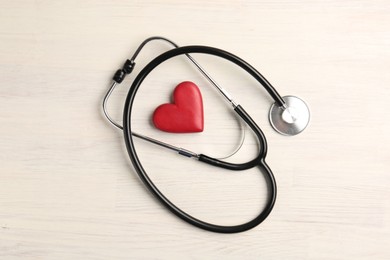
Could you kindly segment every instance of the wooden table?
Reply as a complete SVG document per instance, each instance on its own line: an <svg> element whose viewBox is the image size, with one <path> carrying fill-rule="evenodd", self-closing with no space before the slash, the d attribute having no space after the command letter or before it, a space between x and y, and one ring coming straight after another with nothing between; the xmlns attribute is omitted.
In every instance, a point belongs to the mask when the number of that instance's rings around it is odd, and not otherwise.
<svg viewBox="0 0 390 260"><path fill-rule="evenodd" d="M390 72L390 2L385 0L304 1L85 1L3 1L0 7L0 259L298 259L390 259ZM166 36L181 45L201 44L222 48L238 55L260 70L282 95L298 95L309 104L312 116L309 127L300 135L293 137L278 135L269 125L267 117L272 100L261 87L243 72L217 59L198 55L199 62L244 106L267 135L269 146L267 160L278 180L278 198L273 212L263 224L247 232L227 235L208 232L193 227L175 217L153 198L138 178L126 153L122 133L109 125L101 113L101 101L114 73L145 38L155 35ZM240 139L240 127L228 106L183 57L163 65L150 76L140 92L135 105L134 126L141 133L202 153L220 156L229 153ZM197 217L218 224L237 224L248 220L261 210L266 196L265 184L257 169L241 172L224 171L183 158L147 143L136 140L139 154L150 176L170 200ZM204 96L205 132L198 134L175 135L159 132L150 124L150 117L157 104L169 102L174 85L185 80L196 81ZM125 96L135 76L151 58L171 48L168 44L155 42L147 46L137 59L137 66L108 103L113 117L120 121ZM257 144L247 129L244 147L231 161L243 161L255 155Z"/></svg>

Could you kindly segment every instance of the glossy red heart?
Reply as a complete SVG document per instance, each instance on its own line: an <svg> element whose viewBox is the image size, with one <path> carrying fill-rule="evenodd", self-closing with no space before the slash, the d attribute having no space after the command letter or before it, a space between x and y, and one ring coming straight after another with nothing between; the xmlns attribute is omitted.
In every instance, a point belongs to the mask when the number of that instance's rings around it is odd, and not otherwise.
<svg viewBox="0 0 390 260"><path fill-rule="evenodd" d="M199 88L192 82L187 81L179 84L175 89L173 95L173 103L163 104L156 108L153 115L153 122L156 128L166 132L177 133L185 133L202 132L204 127L203 100Z"/></svg>

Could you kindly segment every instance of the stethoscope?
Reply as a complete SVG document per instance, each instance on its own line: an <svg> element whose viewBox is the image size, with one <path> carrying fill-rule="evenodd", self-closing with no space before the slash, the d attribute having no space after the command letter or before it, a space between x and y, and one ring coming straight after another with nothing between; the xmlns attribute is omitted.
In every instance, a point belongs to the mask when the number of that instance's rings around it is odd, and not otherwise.
<svg viewBox="0 0 390 260"><path fill-rule="evenodd" d="M239 66L258 81L275 101L270 108L269 119L272 126L276 131L284 135L295 135L303 131L309 123L310 117L310 112L305 102L294 96L281 97L271 84L252 66L240 58L224 50L206 46L190 46L180 47L170 40L162 37L151 37L142 42L131 58L125 62L124 66L116 72L111 85L103 100L103 110L104 114L111 124L118 128L123 130L125 142L130 159L137 173L144 184L163 205L180 218L193 225L206 230L221 233L235 233L248 230L262 223L272 211L276 198L276 184L274 176L270 168L265 161L267 150L267 142L263 132L241 105L235 102L230 94L217 83L199 64L190 54L197 53L213 55L227 60ZM203 154L199 154L155 139L132 131L131 114L134 102L138 89L149 73L162 63L167 60L180 55L185 55L205 77L222 95L231 105L236 114L246 123L258 139L259 147L258 155L253 159L244 163L230 163ZM257 166L264 175L268 186L268 195L266 204L262 211L253 219L246 223L232 226L222 226L205 222L190 215L179 208L166 198L150 179L140 161L135 148L133 136L174 151L181 155L195 159L213 166L236 171L246 170ZM107 101L116 86L122 82L126 76L131 73L135 65L135 59L146 44L153 40L162 40L171 44L175 48L156 57L141 70L131 85L125 102L123 116L123 127L112 119L107 112Z"/></svg>

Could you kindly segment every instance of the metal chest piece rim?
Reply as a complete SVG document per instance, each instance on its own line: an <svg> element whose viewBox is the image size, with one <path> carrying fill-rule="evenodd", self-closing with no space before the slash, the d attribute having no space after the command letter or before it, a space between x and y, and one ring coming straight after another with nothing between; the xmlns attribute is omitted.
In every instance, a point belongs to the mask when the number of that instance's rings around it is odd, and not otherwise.
<svg viewBox="0 0 390 260"><path fill-rule="evenodd" d="M301 99L295 96L284 96L283 99L285 102L285 106L281 107L274 103L272 105L270 109L269 116L269 120L274 130L283 135L289 136L293 136L298 134L302 132L307 126L310 120L310 112L308 107L306 103Z"/></svg>

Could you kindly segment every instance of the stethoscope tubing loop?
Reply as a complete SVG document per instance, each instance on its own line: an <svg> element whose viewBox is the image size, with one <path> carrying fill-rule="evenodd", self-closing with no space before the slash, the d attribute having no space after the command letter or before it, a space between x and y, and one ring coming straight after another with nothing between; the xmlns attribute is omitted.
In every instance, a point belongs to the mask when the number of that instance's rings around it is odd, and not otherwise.
<svg viewBox="0 0 390 260"><path fill-rule="evenodd" d="M258 82L262 84L269 94L274 98L277 103L283 104L283 100L277 92L261 74L249 64L240 58L226 51L211 47L205 46L186 46L173 49L158 56L145 66L137 76L129 90L125 103L123 118L123 132L126 145L129 156L139 177L154 196L165 206L176 215L187 222L200 228L211 231L221 233L234 233L246 231L258 225L265 220L272 210L276 199L276 184L274 176L271 170L265 162L265 158L267 151L267 144L266 139L262 131L240 105L236 105L234 110L250 127L256 135L259 141L260 145L258 156L254 159L246 163L236 164L224 162L220 160L202 155L199 156L199 160L214 166L232 170L245 170L250 168L257 167L261 170L266 177L268 184L268 196L266 205L262 211L253 219L243 224L231 226L221 226L205 222L193 217L180 209L167 199L159 190L150 179L142 165L137 155L133 140L131 126L131 113L133 104L137 91L144 80L152 70L165 61L175 56L192 53L200 53L214 55L228 60L236 64L242 68L255 78Z"/></svg>

